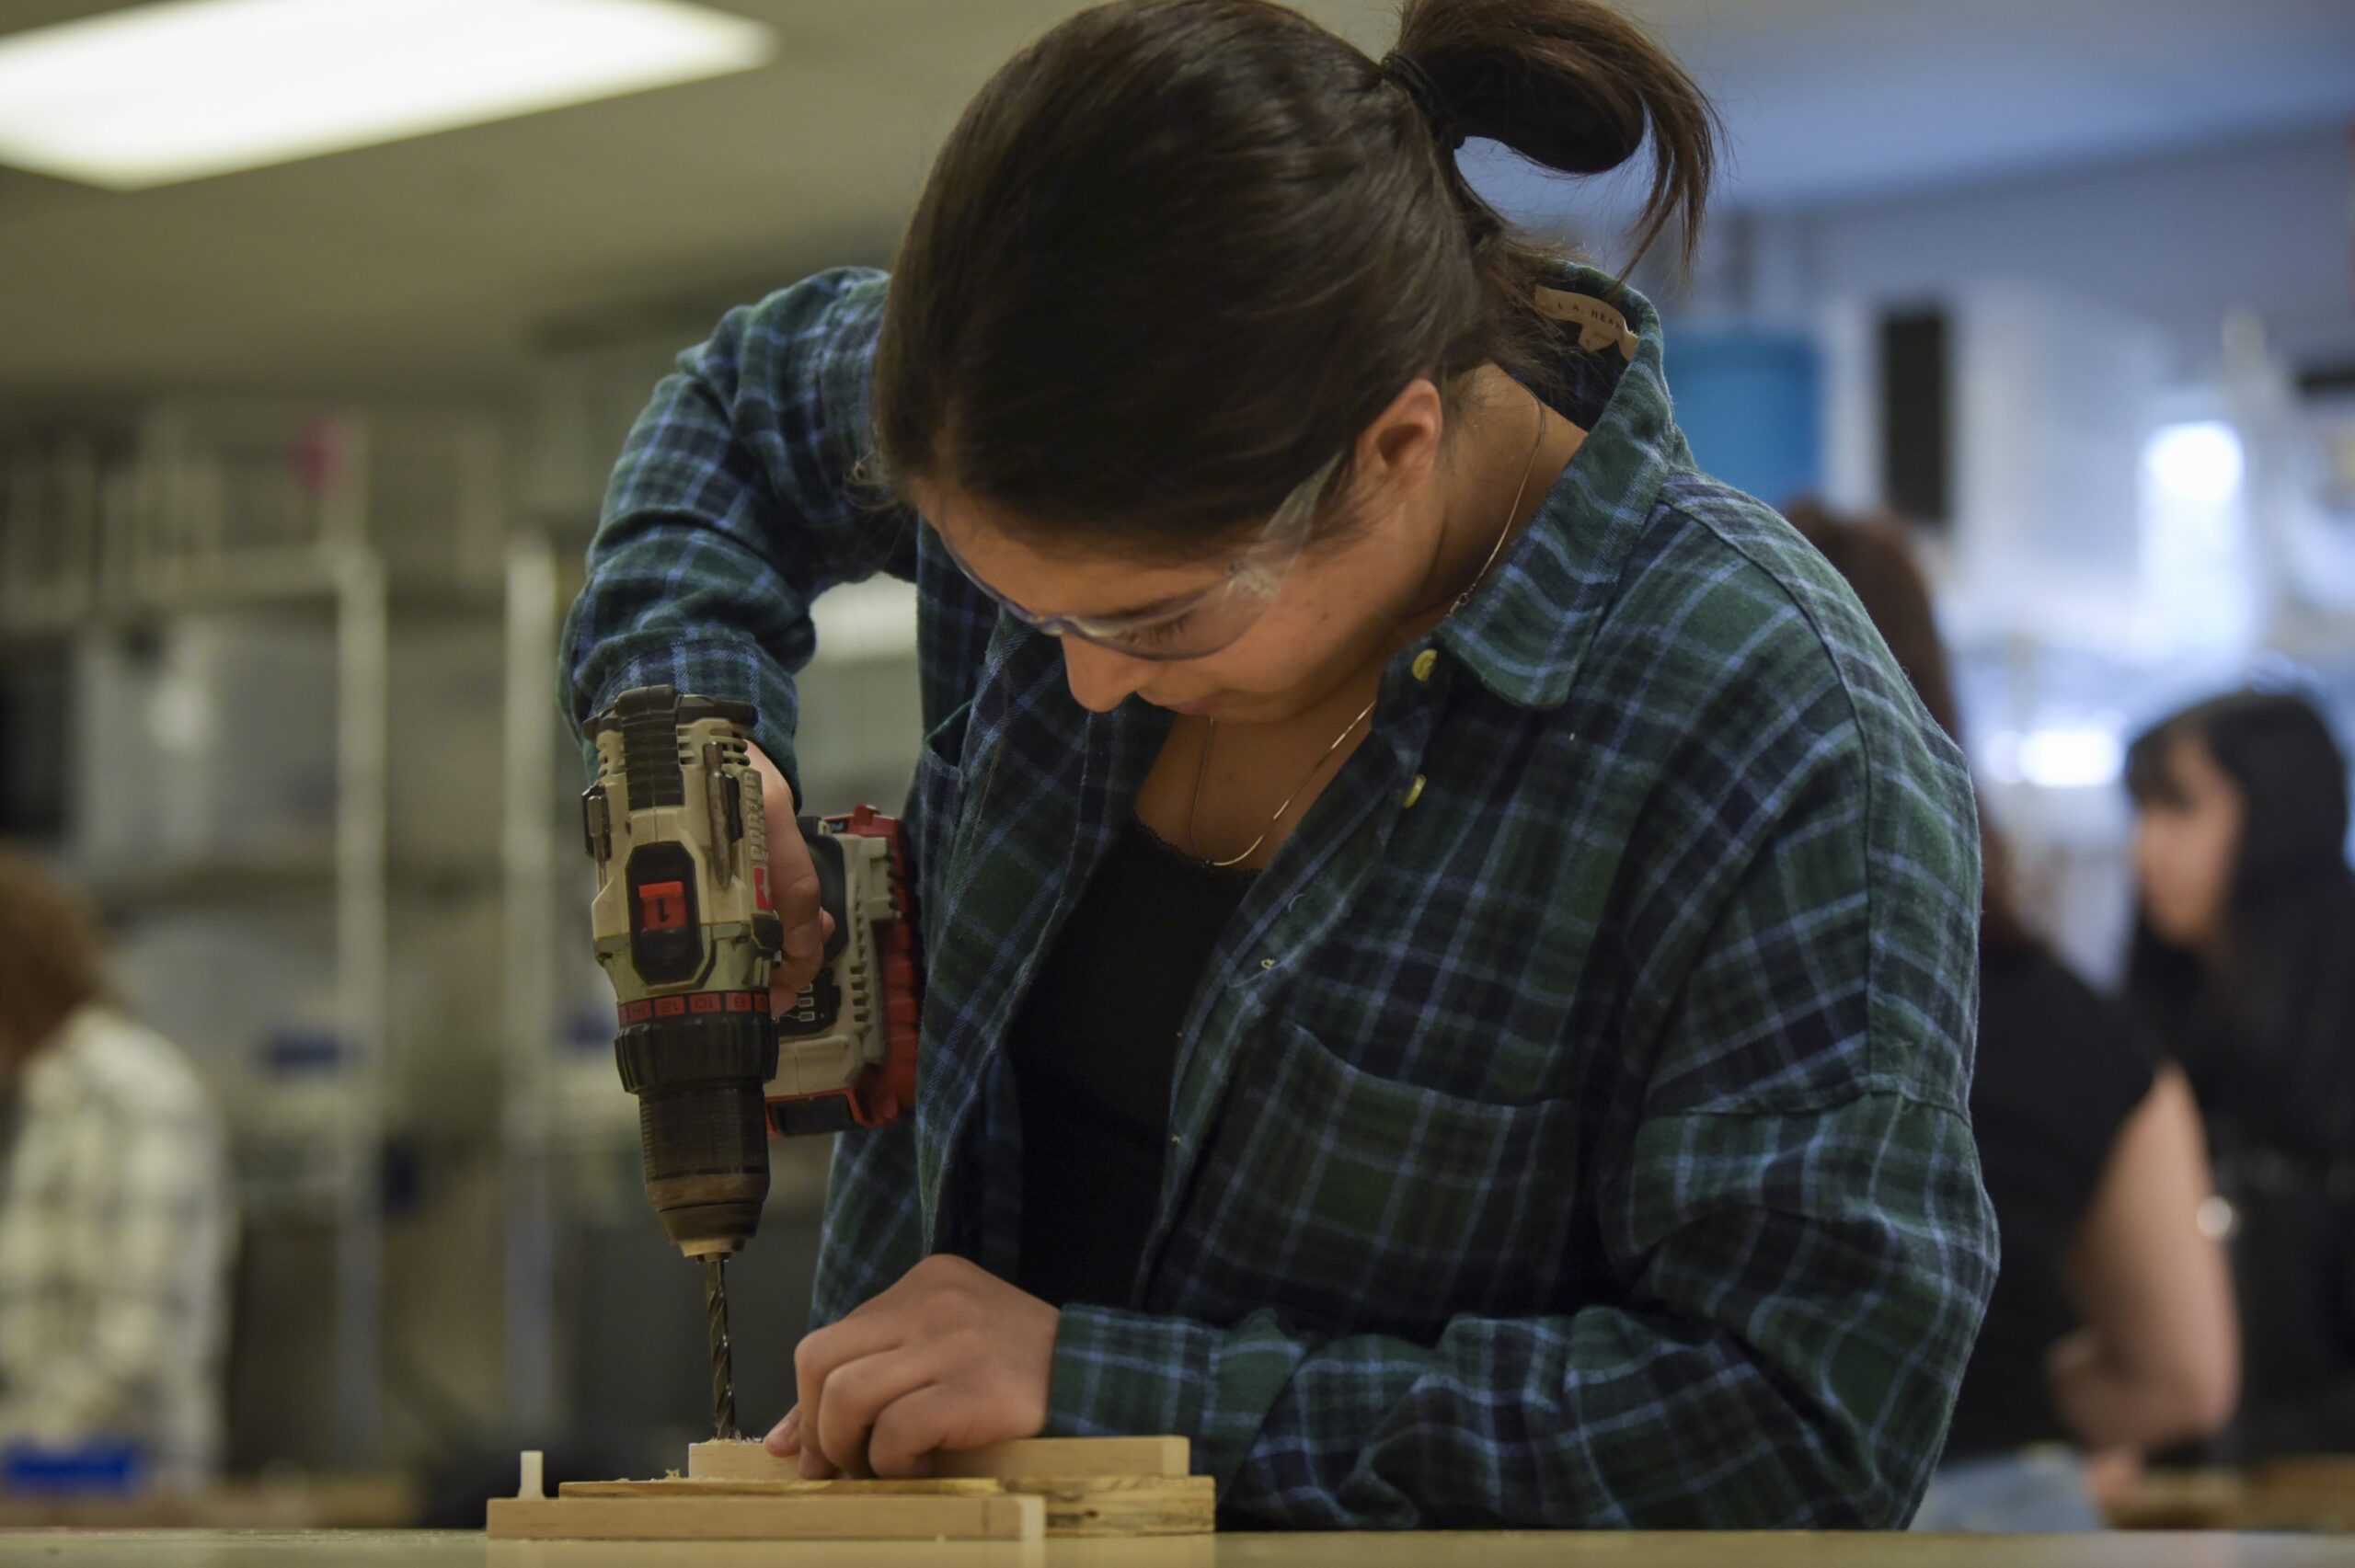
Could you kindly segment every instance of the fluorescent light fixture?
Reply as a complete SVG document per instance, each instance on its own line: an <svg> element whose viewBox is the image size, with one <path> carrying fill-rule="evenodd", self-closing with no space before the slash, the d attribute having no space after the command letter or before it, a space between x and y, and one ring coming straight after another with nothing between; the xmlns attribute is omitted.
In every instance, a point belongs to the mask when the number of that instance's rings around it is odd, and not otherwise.
<svg viewBox="0 0 2355 1568"><path fill-rule="evenodd" d="M2230 501L2239 491L2245 473L2244 448L2237 432L2222 421L2191 421L2163 427L2151 436L2143 456L2152 478L2169 498L2200 506L2212 506Z"/></svg>
<svg viewBox="0 0 2355 1568"><path fill-rule="evenodd" d="M2084 789L2111 784L2120 776L2124 750L2115 728L2096 722L2081 725L2039 728L2025 734L2005 730L1993 736L1985 750L1985 771L2000 784L2025 784L2045 790Z"/></svg>
<svg viewBox="0 0 2355 1568"><path fill-rule="evenodd" d="M169 0L0 38L0 162L111 189L136 189L327 154L753 68L770 58L775 37L765 25L679 0Z"/></svg>

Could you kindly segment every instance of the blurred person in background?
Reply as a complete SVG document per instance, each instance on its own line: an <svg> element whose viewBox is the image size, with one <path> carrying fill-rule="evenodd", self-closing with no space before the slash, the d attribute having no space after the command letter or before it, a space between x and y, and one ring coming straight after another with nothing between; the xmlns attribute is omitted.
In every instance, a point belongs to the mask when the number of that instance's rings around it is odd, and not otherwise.
<svg viewBox="0 0 2355 1568"><path fill-rule="evenodd" d="M2198 1213L2214 1188L2193 1093L2180 1067L2156 1063L2120 1011L2062 965L2020 917L2004 841L1983 820L1980 1034L1970 1104L1985 1181L1997 1213L2003 1263L1981 1336L1964 1374L1944 1460L1916 1523L1928 1530L2096 1528L2100 1521L2083 1452L2104 1455L2103 1471L2132 1476L2142 1455L2216 1431L2231 1415L2237 1380L2238 1344L2228 1265L2220 1243L2201 1231ZM1789 509L1793 522L1849 581L1935 720L1960 743L1958 707L1928 590L1902 525L1892 519L1841 520L1812 502Z"/></svg>
<svg viewBox="0 0 2355 1568"><path fill-rule="evenodd" d="M2188 1071L2215 1148L2221 1186L2237 1216L2232 1249L2245 1329L2246 1393L2228 1448L2234 1459L2355 1448L2355 876L2345 859L2349 811L2346 760L2321 714L2293 694L2243 690L2191 707L2155 725L2130 747L2125 779L2138 813L2134 844L2140 909L2129 960L2128 992L2140 1014Z"/></svg>
<svg viewBox="0 0 2355 1568"><path fill-rule="evenodd" d="M191 1065L172 1043L119 1013L105 997L100 934L85 905L24 853L0 843L0 1449L14 1466L128 1451L130 1478L171 1487L200 1483L216 1470L221 1440L226 1305L235 1225L234 1195L223 1127Z"/></svg>

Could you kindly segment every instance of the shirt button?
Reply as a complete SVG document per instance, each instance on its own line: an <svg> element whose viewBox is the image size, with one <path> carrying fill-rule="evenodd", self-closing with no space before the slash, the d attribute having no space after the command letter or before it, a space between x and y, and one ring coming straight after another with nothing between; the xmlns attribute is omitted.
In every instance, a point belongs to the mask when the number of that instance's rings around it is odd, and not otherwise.
<svg viewBox="0 0 2355 1568"><path fill-rule="evenodd" d="M1404 796L1401 808L1412 807L1419 798L1423 792L1426 784L1425 775L1418 774L1413 780Z"/></svg>
<svg viewBox="0 0 2355 1568"><path fill-rule="evenodd" d="M1429 682L1438 662L1438 655L1435 649L1426 648L1418 655L1411 664L1411 673L1418 681Z"/></svg>

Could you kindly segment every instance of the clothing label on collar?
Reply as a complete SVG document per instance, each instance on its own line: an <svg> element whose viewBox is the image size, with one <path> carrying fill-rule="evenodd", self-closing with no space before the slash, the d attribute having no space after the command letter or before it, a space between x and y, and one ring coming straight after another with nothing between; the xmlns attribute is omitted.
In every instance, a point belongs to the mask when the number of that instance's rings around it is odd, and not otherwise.
<svg viewBox="0 0 2355 1568"><path fill-rule="evenodd" d="M1597 298L1540 286L1534 290L1534 301L1540 313L1553 319L1580 326L1580 348L1591 353L1615 347L1626 360L1633 361L1639 340L1619 311Z"/></svg>

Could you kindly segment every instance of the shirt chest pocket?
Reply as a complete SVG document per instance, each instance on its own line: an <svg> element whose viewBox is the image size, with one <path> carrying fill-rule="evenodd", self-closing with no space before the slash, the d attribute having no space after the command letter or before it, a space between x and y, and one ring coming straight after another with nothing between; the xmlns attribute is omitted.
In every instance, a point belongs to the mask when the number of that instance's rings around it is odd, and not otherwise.
<svg viewBox="0 0 2355 1568"><path fill-rule="evenodd" d="M1577 1105L1562 1099L1516 1104L1482 1102L1377 1076L1350 1064L1300 1024L1287 1020L1246 1057L1221 1125L1205 1151L1200 1199L1207 1205L1191 1266L1246 1298L1254 1290L1334 1329L1418 1333L1465 1311L1507 1316L1544 1310L1562 1299L1571 1247L1583 1135Z"/></svg>

